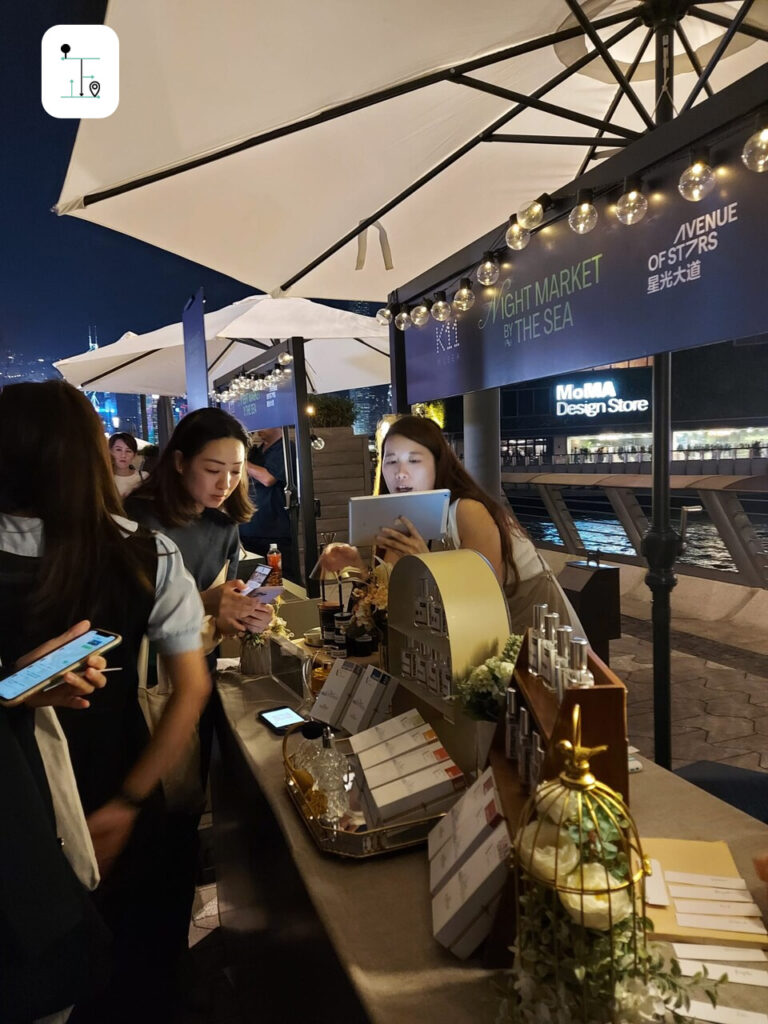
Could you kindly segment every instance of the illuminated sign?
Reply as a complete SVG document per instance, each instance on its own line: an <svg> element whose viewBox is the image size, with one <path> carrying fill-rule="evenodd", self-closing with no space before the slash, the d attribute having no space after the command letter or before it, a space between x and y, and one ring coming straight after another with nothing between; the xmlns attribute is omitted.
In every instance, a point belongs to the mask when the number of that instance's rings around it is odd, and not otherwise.
<svg viewBox="0 0 768 1024"><path fill-rule="evenodd" d="M621 393L621 381L616 378L604 380L586 380L575 383L559 383L555 385L555 414L559 417L576 417L585 416L589 418L617 414L644 414L649 411L650 403L647 398L635 398L623 397Z"/></svg>

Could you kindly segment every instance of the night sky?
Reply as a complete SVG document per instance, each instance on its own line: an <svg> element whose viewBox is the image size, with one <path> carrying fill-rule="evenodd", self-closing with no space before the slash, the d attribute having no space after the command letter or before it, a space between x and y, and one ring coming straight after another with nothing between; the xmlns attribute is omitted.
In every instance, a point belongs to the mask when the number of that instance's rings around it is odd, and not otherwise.
<svg viewBox="0 0 768 1024"><path fill-rule="evenodd" d="M71 217L58 217L50 211L60 193L79 122L52 118L43 110L40 99L40 46L42 35L52 24L103 23L105 0L28 0L6 6L0 77L3 135L0 150L0 240L0 353L10 350L30 357L59 358L87 350L88 324L96 326L100 345L117 340L127 329L142 333L179 320L185 301L201 284L204 288L209 311L254 293L255 288L134 239Z"/></svg>

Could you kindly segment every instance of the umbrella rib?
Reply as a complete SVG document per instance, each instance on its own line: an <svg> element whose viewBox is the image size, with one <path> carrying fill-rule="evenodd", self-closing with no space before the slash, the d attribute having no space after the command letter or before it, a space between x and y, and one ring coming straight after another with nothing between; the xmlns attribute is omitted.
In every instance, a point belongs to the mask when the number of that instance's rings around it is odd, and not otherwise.
<svg viewBox="0 0 768 1024"><path fill-rule="evenodd" d="M703 70L700 62L680 22L675 27L676 33L694 70L700 79L703 75ZM714 95L712 88L708 80L705 80L704 88L710 98Z"/></svg>
<svg viewBox="0 0 768 1024"><path fill-rule="evenodd" d="M210 373L217 364L226 354L233 346L235 343L232 339L227 339L228 343L219 355L208 365L207 369L207 373Z"/></svg>
<svg viewBox="0 0 768 1024"><path fill-rule="evenodd" d="M681 115L687 112L691 107L708 80L712 72L729 45L735 33L753 4L753 0L744 0L743 4L726 30L693 89L689 95L680 111Z"/></svg>
<svg viewBox="0 0 768 1024"><path fill-rule="evenodd" d="M732 24L731 20L724 16L708 11L703 10L698 7L690 7L687 13L691 16L727 29ZM746 23L742 23L738 25L737 31L742 34L747 35L764 42L768 42L768 31Z"/></svg>
<svg viewBox="0 0 768 1024"><path fill-rule="evenodd" d="M624 93L633 105L648 129L652 130L655 126L652 118L647 111L629 82L621 70L593 25L582 9L577 0L564 0L572 13L596 49L611 72L619 83Z"/></svg>
<svg viewBox="0 0 768 1024"><path fill-rule="evenodd" d="M531 96L464 75L455 75L452 80L460 84L525 106L542 112L567 119L600 130L610 130L629 140L634 140L637 136L636 132L578 112L561 106L537 99Z"/></svg>
<svg viewBox="0 0 768 1024"><path fill-rule="evenodd" d="M631 81L639 66L654 34L654 30L649 28L645 38L641 44L638 50L634 60L627 72L627 79ZM616 92L606 112L606 120L612 117L618 107L624 92L620 87ZM588 151L575 177L579 178L585 171L587 166L594 156L597 146L596 139ZM602 134L602 129L598 133L599 138Z"/></svg>
<svg viewBox="0 0 768 1024"><path fill-rule="evenodd" d="M594 138L583 137L537 135L519 135L502 133L491 136L484 141L494 142L546 145L568 145L575 146L596 145L602 147L616 148L629 145L635 140L624 138L602 138L597 143Z"/></svg>
<svg viewBox="0 0 768 1024"><path fill-rule="evenodd" d="M380 355L388 359L390 358L389 352L385 352L376 348L376 347L367 342L361 338L354 338L355 341L368 348Z"/></svg>
<svg viewBox="0 0 768 1024"><path fill-rule="evenodd" d="M287 292L292 286L333 255L370 226L421 188L495 132L528 108L525 104L518 104L515 108L498 118L481 132L469 140L368 217L359 223L312 261L281 285L281 290ZM536 90L532 95L536 100L575 74L599 55L596 51L586 54ZM637 18L627 24L609 39L605 45L611 46L633 32L641 23L641 19Z"/></svg>
<svg viewBox="0 0 768 1024"><path fill-rule="evenodd" d="M423 88L448 80L454 70L460 73L473 71L512 59L579 36L583 33L578 25L509 47L487 56L466 61L449 68L427 74L372 93L365 97L339 104L292 123L251 137L211 153L194 157L171 167L164 168L112 187L82 196L82 206L86 207L236 154L249 149L307 129ZM619 12L593 22L596 28L607 28L637 17L644 8L640 5L630 10Z"/></svg>
<svg viewBox="0 0 768 1024"><path fill-rule="evenodd" d="M140 354L113 367L82 383L80 387L84 389L90 385L101 380L105 377L139 361L157 353L161 349L155 349Z"/></svg>

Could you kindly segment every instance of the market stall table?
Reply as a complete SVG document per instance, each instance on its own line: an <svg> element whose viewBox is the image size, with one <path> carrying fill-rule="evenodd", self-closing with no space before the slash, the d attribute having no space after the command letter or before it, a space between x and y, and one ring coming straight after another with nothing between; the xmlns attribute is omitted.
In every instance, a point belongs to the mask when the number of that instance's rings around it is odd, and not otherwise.
<svg viewBox="0 0 768 1024"><path fill-rule="evenodd" d="M478 961L460 962L432 939L427 857L423 848L358 862L319 853L290 800L285 786L280 737L269 732L255 717L265 707L285 703L298 707L299 699L273 678L247 679L227 673L218 679L218 742L213 769L214 824L221 923L233 963L231 974L243 1008L257 1012L261 1021L308 1018L315 1022L337 1020L399 1024L405 1021L462 1024L496 1020L500 995L491 974ZM751 857L768 849L768 827L644 760L644 771L631 779L631 806L642 835L705 840L727 838L738 867L765 915L768 911L765 886L756 879ZM765 989L725 985L720 1001L746 1009L765 1010Z"/></svg>

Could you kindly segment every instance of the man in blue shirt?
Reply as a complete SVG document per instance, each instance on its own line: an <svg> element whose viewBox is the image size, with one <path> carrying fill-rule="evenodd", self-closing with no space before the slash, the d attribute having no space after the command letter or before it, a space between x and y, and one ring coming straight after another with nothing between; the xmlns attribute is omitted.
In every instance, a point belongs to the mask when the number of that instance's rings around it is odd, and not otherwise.
<svg viewBox="0 0 768 1024"><path fill-rule="evenodd" d="M257 443L249 451L246 466L249 479L249 496L256 509L252 519L239 527L241 540L247 551L265 556L271 544L277 544L286 564L286 556L292 544L290 520L285 507L286 473L282 430L278 428L267 428L256 432ZM295 458L292 444L291 457Z"/></svg>

